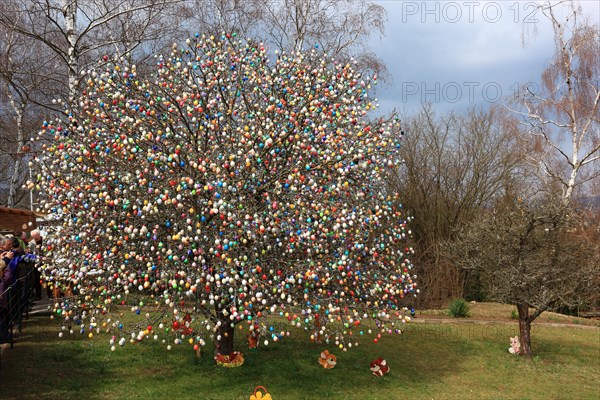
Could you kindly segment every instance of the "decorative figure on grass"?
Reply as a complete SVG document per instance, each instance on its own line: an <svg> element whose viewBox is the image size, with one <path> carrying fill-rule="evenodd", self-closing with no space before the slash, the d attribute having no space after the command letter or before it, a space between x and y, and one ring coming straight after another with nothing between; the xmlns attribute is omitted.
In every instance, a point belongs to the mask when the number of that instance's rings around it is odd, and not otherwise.
<svg viewBox="0 0 600 400"><path fill-rule="evenodd" d="M251 395L249 400L272 400L272 398L265 387L261 386L257 386L255 389L253 394Z"/></svg>
<svg viewBox="0 0 600 400"><path fill-rule="evenodd" d="M223 367L232 368L241 366L244 362L244 355L240 352L232 352L231 354L227 355L218 354L215 356L215 360L218 365Z"/></svg>
<svg viewBox="0 0 600 400"><path fill-rule="evenodd" d="M334 355L328 352L328 350L324 350L320 355L318 361L321 366L326 369L331 369L335 367L337 363L337 357Z"/></svg>
<svg viewBox="0 0 600 400"><path fill-rule="evenodd" d="M370 369L375 376L381 377L389 373L390 369L390 368L387 364L386 360L380 357L370 363Z"/></svg>
<svg viewBox="0 0 600 400"><path fill-rule="evenodd" d="M249 348L252 349L258 349L259 344L260 332L259 327L257 324L253 325L252 324L250 331L248 335Z"/></svg>
<svg viewBox="0 0 600 400"><path fill-rule="evenodd" d="M511 347L507 350L512 354L516 355L520 354L520 344L519 337L517 336L513 337L510 337L510 343Z"/></svg>

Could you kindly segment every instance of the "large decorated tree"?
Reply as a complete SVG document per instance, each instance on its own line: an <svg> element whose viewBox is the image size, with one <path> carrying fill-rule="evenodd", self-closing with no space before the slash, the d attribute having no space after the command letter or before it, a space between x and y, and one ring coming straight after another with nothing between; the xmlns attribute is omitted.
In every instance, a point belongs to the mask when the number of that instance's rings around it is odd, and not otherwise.
<svg viewBox="0 0 600 400"><path fill-rule="evenodd" d="M59 221L60 233L48 246L45 275L58 285L70 282L76 296L56 304L55 312L64 316L66 324L81 323L81 332L109 330L120 344L153 336L175 335L175 343L189 342L198 347L206 334L214 340L216 357L233 357L234 326L241 324L266 340L278 340L289 332L283 324L307 329L315 340L329 340L344 349L352 345L353 332L394 333L406 321L404 299L417 291L411 272L406 221L397 193L391 193L385 177L397 167L401 134L396 116L368 122L366 113L375 106L368 94L377 77L363 77L349 64L339 64L317 52L269 55L263 45L228 35L218 37L199 35L182 47L174 45L169 56L156 56L156 70L146 78L124 59L105 58L100 69L91 72L79 102L54 121L45 122L40 137L50 140L39 160L43 166L37 183L43 192L42 209ZM111 321L110 310L120 305L130 305L134 317Z"/></svg>

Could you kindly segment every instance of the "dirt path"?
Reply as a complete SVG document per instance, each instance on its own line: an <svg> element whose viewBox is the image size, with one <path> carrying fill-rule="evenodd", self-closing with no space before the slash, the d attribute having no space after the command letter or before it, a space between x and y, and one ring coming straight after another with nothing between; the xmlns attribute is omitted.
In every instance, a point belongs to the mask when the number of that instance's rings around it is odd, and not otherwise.
<svg viewBox="0 0 600 400"><path fill-rule="evenodd" d="M514 321L488 319L452 318L426 317L420 316L412 319L411 323L422 324L463 324L486 325L500 324L507 325L518 325L518 321L514 320ZM577 324L546 322L535 322L531 325L536 326L542 326L568 328L581 329L596 330L600 331L600 327L596 326Z"/></svg>

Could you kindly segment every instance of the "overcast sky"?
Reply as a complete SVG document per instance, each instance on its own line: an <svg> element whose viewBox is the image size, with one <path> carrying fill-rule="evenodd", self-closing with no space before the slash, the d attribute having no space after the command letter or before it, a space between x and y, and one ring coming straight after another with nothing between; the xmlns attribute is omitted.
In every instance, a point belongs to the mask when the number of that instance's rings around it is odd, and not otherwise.
<svg viewBox="0 0 600 400"><path fill-rule="evenodd" d="M380 111L387 112L393 109L411 114L419 110L423 101L433 102L437 111L446 112L451 110L462 111L472 104L488 104L501 101L523 84L538 81L542 70L548 63L554 52L552 31L550 24L531 1L416 1L380 0L378 3L386 7L388 20L384 37L371 39L372 49L387 65L391 78L390 86L384 87L380 86L376 94L379 100ZM598 24L600 20L599 1L580 1L584 12L592 22Z"/></svg>

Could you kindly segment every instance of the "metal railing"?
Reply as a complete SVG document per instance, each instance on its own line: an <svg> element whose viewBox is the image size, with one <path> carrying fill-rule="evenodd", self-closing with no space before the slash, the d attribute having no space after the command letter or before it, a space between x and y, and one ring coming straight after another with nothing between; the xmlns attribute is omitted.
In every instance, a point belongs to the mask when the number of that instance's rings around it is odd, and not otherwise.
<svg viewBox="0 0 600 400"><path fill-rule="evenodd" d="M18 279L5 290L1 295L7 297L7 308L0 309L0 344L10 343L10 348L14 348L14 334L16 328L19 334L22 332L22 323L24 319L28 319L30 310L32 309L34 297L34 281L35 277L34 270L34 265L30 264L25 266L27 271L24 277ZM1 350L0 352L0 369L1 367Z"/></svg>

